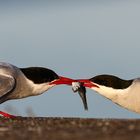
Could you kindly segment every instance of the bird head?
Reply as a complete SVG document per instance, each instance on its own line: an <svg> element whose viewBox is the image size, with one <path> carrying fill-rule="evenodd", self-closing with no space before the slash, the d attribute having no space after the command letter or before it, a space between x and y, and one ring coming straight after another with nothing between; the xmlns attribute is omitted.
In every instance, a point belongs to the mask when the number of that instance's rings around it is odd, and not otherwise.
<svg viewBox="0 0 140 140"><path fill-rule="evenodd" d="M108 98L112 100L116 100L117 96L118 98L118 94L119 94L126 91L125 89L126 89L132 84L133 80L124 80L112 75L98 75L94 77L89 79L81 79L77 81L85 83L82 85L84 86L91 89Z"/></svg>

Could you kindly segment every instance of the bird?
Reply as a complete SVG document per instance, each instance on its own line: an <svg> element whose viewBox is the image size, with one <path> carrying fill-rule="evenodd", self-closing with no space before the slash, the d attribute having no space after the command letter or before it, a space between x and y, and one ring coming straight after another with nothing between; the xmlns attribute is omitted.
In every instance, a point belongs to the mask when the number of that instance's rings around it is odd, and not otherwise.
<svg viewBox="0 0 140 140"><path fill-rule="evenodd" d="M129 80L125 80L113 75L105 74L101 74L103 75L99 75L92 77L94 78L86 79L80 79L76 81L80 81L78 82L83 83L83 86L89 88L93 90L99 94L110 100L116 104L130 111L137 112L135 113L140 113L140 78L136 78Z"/></svg>
<svg viewBox="0 0 140 140"><path fill-rule="evenodd" d="M75 80L66 77L60 76L50 69L42 67L35 67L19 68L9 63L4 62L0 62L0 104L6 101L14 99L19 99L31 96L34 96L39 95L43 93L53 87L57 85L65 84L68 85L72 85L72 82ZM0 114L5 117L10 118L16 117L15 116L2 111L0 111Z"/></svg>

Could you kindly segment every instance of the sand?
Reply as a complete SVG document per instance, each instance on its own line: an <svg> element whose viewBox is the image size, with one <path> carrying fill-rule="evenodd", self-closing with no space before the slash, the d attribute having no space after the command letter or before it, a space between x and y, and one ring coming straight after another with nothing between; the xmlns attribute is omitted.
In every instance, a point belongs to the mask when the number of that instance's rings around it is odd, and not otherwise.
<svg viewBox="0 0 140 140"><path fill-rule="evenodd" d="M69 118L45 118L37 117L39 118L22 117L18 117L14 119L8 119L0 117L0 140L43 140L47 139L48 140L94 140L92 139L101 140L140 140L140 120L129 120L109 119L91 119Z"/></svg>

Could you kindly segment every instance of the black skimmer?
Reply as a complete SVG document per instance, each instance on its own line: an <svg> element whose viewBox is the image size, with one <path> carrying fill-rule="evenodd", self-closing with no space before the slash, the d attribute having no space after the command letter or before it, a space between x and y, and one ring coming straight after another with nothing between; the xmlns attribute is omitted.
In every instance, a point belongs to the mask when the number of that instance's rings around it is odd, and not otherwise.
<svg viewBox="0 0 140 140"><path fill-rule="evenodd" d="M51 88L57 85L64 84L68 85L72 85L73 80L72 79L60 76L59 76L53 71L49 69L41 67L37 67L19 68L17 67L8 63L2 63L4 62L0 63L0 103L2 103L8 100L15 99L19 99L24 98L30 96L34 96L39 95ZM14 116L4 112L0 111L0 114L6 117L12 118Z"/></svg>
<svg viewBox="0 0 140 140"><path fill-rule="evenodd" d="M90 79L86 79L76 80L78 81L84 84L82 85L93 90L105 97L111 100L115 103L127 109L135 112L140 113L140 78L138 78L130 80L124 80L112 75L99 75Z"/></svg>

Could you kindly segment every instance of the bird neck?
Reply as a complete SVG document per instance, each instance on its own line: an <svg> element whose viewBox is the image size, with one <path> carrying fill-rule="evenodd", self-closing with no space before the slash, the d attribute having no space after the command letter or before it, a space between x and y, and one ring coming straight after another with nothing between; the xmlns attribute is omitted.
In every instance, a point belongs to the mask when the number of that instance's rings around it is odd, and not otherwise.
<svg viewBox="0 0 140 140"><path fill-rule="evenodd" d="M127 89L113 89L112 87L108 87L99 85L98 84L99 88L96 88L92 87L93 90L97 92L101 95L115 102L118 100L120 94L123 93L127 92Z"/></svg>
<svg viewBox="0 0 140 140"><path fill-rule="evenodd" d="M27 84L31 92L28 94L31 94L26 96L30 96L39 95L43 93L54 86L55 85L49 85L49 81L48 83L45 83L37 84L32 81L28 79L26 79L26 80L28 84Z"/></svg>
<svg viewBox="0 0 140 140"><path fill-rule="evenodd" d="M100 86L100 88L91 88L100 94L111 100L117 104L121 106L126 109L139 113L140 113L140 98L139 94L140 88L140 79L137 79L133 81L132 85L127 88L123 89L116 89Z"/></svg>

